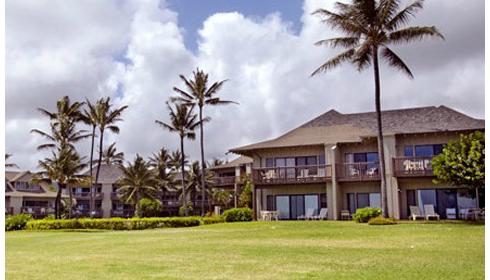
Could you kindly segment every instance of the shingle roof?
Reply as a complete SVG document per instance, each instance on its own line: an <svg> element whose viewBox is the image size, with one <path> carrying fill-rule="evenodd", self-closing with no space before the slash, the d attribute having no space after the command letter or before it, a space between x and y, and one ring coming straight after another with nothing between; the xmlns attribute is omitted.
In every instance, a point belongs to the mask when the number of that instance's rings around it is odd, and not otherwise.
<svg viewBox="0 0 490 280"><path fill-rule="evenodd" d="M358 142L365 137L375 137L377 133L376 116L375 112L371 112L350 114L344 114L331 110L296 128L290 131L277 138L229 150L236 153L249 155L248 151L261 149L313 145L321 145L327 143ZM469 130L484 129L484 120L472 118L466 115L445 106L432 107L426 107L392 110L382 111L383 130L384 134L400 134L423 133L447 131L462 131Z"/></svg>
<svg viewBox="0 0 490 280"><path fill-rule="evenodd" d="M218 166L214 166L209 168L211 170L224 169L228 168L232 168L243 165L243 164L252 163L253 161L254 160L250 158L245 156L241 156L229 162Z"/></svg>
<svg viewBox="0 0 490 280"><path fill-rule="evenodd" d="M26 182L32 179L32 174L28 171L5 171L5 177L8 181L12 182L17 181L22 178L22 181L26 181Z"/></svg>
<svg viewBox="0 0 490 280"><path fill-rule="evenodd" d="M116 182L123 174L119 167L114 165L101 164L100 169L99 178L98 182L104 184L112 184ZM95 179L97 169L97 165L94 165L92 175ZM90 170L88 170L83 174L86 175L90 175Z"/></svg>

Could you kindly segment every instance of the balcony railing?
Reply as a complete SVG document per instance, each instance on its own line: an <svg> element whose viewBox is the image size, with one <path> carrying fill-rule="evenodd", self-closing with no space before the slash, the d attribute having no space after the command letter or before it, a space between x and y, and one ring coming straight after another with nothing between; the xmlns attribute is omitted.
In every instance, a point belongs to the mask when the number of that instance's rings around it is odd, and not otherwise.
<svg viewBox="0 0 490 280"><path fill-rule="evenodd" d="M92 216L89 209L76 209L74 210L73 211L73 215L76 217L89 217L93 216L95 218L102 218L103 216L103 210L101 209L97 209L95 210L93 215Z"/></svg>
<svg viewBox="0 0 490 280"><path fill-rule="evenodd" d="M176 199L171 200L165 199L166 200L162 200L163 205L166 206L173 207L177 207L181 205L180 201Z"/></svg>
<svg viewBox="0 0 490 280"><path fill-rule="evenodd" d="M35 218L42 218L50 214L54 214L54 209L50 207L38 206L23 206L21 209L21 213L29 214L33 216Z"/></svg>
<svg viewBox="0 0 490 280"><path fill-rule="evenodd" d="M427 157L399 157L393 159L393 164L395 176L400 177L414 177L429 176L433 176L432 161L433 157L429 156Z"/></svg>
<svg viewBox="0 0 490 280"><path fill-rule="evenodd" d="M22 184L15 184L14 186L17 191L26 192L40 193L44 191L43 190L40 185Z"/></svg>
<svg viewBox="0 0 490 280"><path fill-rule="evenodd" d="M122 217L126 218L133 217L135 211L132 209L125 209L121 210L113 209L111 211L111 217Z"/></svg>
<svg viewBox="0 0 490 280"><path fill-rule="evenodd" d="M224 177L216 177L214 178L214 182L215 186L221 186L234 185L237 180L237 177L233 176L228 176Z"/></svg>
<svg viewBox="0 0 490 280"><path fill-rule="evenodd" d="M258 168L253 168L253 180L255 184L287 184L310 183L325 182L327 178L331 178L332 173L330 165L312 165L308 166L284 167Z"/></svg>
<svg viewBox="0 0 490 280"><path fill-rule="evenodd" d="M358 162L356 163L344 163L336 165L336 172L337 180L342 181L361 181L380 180L379 167L379 162Z"/></svg>
<svg viewBox="0 0 490 280"><path fill-rule="evenodd" d="M89 192L74 192L73 195L75 198L76 199L90 199L91 195L91 193ZM104 195L104 193L100 192L96 192L95 195L95 199L103 199Z"/></svg>

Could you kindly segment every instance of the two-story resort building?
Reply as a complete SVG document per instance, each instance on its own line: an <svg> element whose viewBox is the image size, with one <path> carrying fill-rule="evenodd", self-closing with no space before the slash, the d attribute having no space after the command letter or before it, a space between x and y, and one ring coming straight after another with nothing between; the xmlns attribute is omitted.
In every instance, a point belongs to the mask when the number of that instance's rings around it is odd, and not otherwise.
<svg viewBox="0 0 490 280"><path fill-rule="evenodd" d="M230 151L253 159L252 170L254 186L254 209L256 214L263 210L272 210L279 211L279 219L295 219L309 208L328 208L328 219L340 219L340 213L354 213L357 208L369 207L381 207L381 198L376 117L375 112L346 114L331 110L314 119L274 139L232 149ZM434 183L431 163L432 157L441 152L444 146L449 140L458 139L460 134L484 129L484 120L476 119L444 106L382 111L385 155L387 194L389 216L397 218L407 218L409 214L409 206L418 206L423 213L423 205L432 204L443 219L447 208L455 208L459 209L477 207L477 200L483 206L483 188L473 191L463 188Z"/></svg>

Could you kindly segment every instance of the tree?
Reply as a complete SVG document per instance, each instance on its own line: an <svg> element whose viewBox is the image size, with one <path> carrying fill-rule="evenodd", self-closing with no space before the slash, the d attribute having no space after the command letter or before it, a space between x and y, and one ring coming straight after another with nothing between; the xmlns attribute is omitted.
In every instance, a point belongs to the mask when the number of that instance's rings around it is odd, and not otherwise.
<svg viewBox="0 0 490 280"><path fill-rule="evenodd" d="M6 170L8 168L19 168L17 164L13 163L7 163L8 159L13 155L11 154L5 154L5 166Z"/></svg>
<svg viewBox="0 0 490 280"><path fill-rule="evenodd" d="M201 192L201 201L203 201L207 198L211 198L211 193L210 189L207 189L204 196L202 196L201 180L202 176L202 171L199 161L193 161L190 167L187 178L188 185L189 191L192 197L196 198L197 193ZM206 168L204 173L205 183L208 186L214 186L214 174ZM206 213L202 213L203 215Z"/></svg>
<svg viewBox="0 0 490 280"><path fill-rule="evenodd" d="M113 133L118 134L120 130L116 123L122 120L121 116L123 111L129 107L127 106L123 106L119 108L113 109L113 104L111 104L110 97L106 97L99 100L96 104L94 109L95 121L97 125L99 132L99 153L98 162L96 170L95 181L95 185L97 185L99 177L102 160L103 146L104 134L107 129ZM94 191L92 191L91 202L91 214L95 206Z"/></svg>
<svg viewBox="0 0 490 280"><path fill-rule="evenodd" d="M174 178L174 174L171 172L172 168L172 159L168 151L163 147L157 152L159 153L153 154L149 161L151 168L152 166L157 174L158 184L158 188L161 195L162 201L165 193L170 189L173 184ZM180 162L180 155L179 157L176 162Z"/></svg>
<svg viewBox="0 0 490 280"><path fill-rule="evenodd" d="M118 166L122 172L122 177L116 182L120 186L117 190L119 197L124 201L135 206L136 210L136 215L140 217L140 206L138 202L143 198L155 199L155 196L157 192L157 187L158 181L154 172L150 169L150 165L141 156L137 155L133 163L128 163L128 166Z"/></svg>
<svg viewBox="0 0 490 280"><path fill-rule="evenodd" d="M443 35L434 26L428 27L410 27L400 28L408 23L411 17L417 12L423 8L423 0L416 0L401 10L399 0L354 0L349 4L337 2L335 6L339 13L332 12L325 9L318 9L312 14L321 15L323 22L345 34L345 37L340 37L321 40L314 44L318 46L342 47L346 50L325 62L311 74L313 76L332 69L344 62L349 62L357 67L357 71L361 71L372 64L374 72L375 92L375 103L377 122L377 134L381 181L382 209L384 218L388 216L384 149L381 112L381 93L378 57L380 53L389 65L413 78L413 74L405 63L389 46L408 43L430 37L438 37L444 39Z"/></svg>
<svg viewBox="0 0 490 280"><path fill-rule="evenodd" d="M167 101L167 107L169 111L170 119L170 123L168 124L158 120L154 121L159 125L170 132L178 134L180 139L181 169L181 184L182 188L185 188L185 160L184 143L184 139L195 140L195 133L194 131L198 125L199 126L201 122L197 120L197 116L193 112L193 106L184 106L183 104L175 103L173 108ZM186 197L182 197L182 205L185 210L185 215L187 215L187 209L186 205L187 201ZM183 193L185 194L185 190Z"/></svg>
<svg viewBox="0 0 490 280"><path fill-rule="evenodd" d="M112 143L110 146L103 150L102 157L102 163L108 165L122 165L124 160L124 153L122 152L117 152L117 150L115 146L116 143Z"/></svg>
<svg viewBox="0 0 490 280"><path fill-rule="evenodd" d="M198 69L193 72L193 79L188 79L183 75L179 75L179 76L186 86L186 91L175 87L173 88L180 96L172 98L181 102L186 106L197 106L199 111L200 131L200 139L201 159L202 169L206 169L204 153L204 132L203 127L204 123L203 114L203 110L206 105L212 106L229 104L236 102L222 100L216 96L218 92L222 87L226 80L215 82L210 86L208 88L208 76L209 75ZM206 188L204 175L201 177L202 195L204 198ZM201 208L202 213L204 214L204 200L202 199Z"/></svg>
<svg viewBox="0 0 490 280"><path fill-rule="evenodd" d="M178 150L174 151L173 151L170 157L170 169L175 172L178 172L180 168L182 161L182 155L180 151ZM188 156L184 157L184 165L187 165L188 163L187 157Z"/></svg>
<svg viewBox="0 0 490 280"><path fill-rule="evenodd" d="M242 179L243 188L239 196L239 206L241 207L245 207L252 208L252 191L253 187L252 182L249 175L245 175Z"/></svg>
<svg viewBox="0 0 490 280"><path fill-rule="evenodd" d="M213 204L223 206L228 209L230 203L232 199L232 195L230 191L225 190L221 188L215 188L211 190L211 197Z"/></svg>
<svg viewBox="0 0 490 280"><path fill-rule="evenodd" d="M450 141L444 148L441 154L434 157L432 161L432 166L435 177L436 175L435 183L446 183L455 186L464 186L475 189L476 188L484 187L485 183L485 136L483 132L477 131L467 135L461 135L458 141Z"/></svg>
<svg viewBox="0 0 490 280"><path fill-rule="evenodd" d="M52 157L39 161L39 166L43 171L38 172L33 181L37 182L42 181L46 181L50 183L55 183L58 185L57 190L57 195L55 201L55 217L60 219L60 209L61 193L67 186L76 184L79 185L83 185L88 184L89 180L86 176L78 175L86 166L86 164L82 163L83 158L81 158L75 150L67 146L63 146L55 152L52 152ZM70 206L69 217L71 217L71 203L73 200L72 193L70 190Z"/></svg>

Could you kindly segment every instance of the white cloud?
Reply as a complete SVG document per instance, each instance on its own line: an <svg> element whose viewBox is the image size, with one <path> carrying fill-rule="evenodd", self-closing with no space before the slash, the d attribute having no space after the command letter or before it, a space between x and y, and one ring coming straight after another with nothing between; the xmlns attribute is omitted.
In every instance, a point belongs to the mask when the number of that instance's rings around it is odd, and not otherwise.
<svg viewBox="0 0 490 280"><path fill-rule="evenodd" d="M116 140L129 159L137 152L146 156L163 146L173 149L178 149L178 137L163 130L154 123L155 119L167 121L168 114L164 102L173 94L172 86L183 86L177 74L189 75L198 66L210 74L211 81L229 79L220 93L222 98L236 101L241 104L204 109L213 119L205 128L206 150L207 157L222 156L229 148L279 135L331 108L344 112L371 111L373 107L373 86L371 70L359 74L350 66L343 66L326 74L310 78L310 72L338 51L313 46L313 42L336 34L309 14L326 2L317 0L306 0L303 7L302 26L297 35L277 12L262 18L248 18L239 13L220 13L209 16L199 31L198 53L194 54L184 46L183 31L178 22L178 14L166 8L165 3L156 0L140 1L98 1L56 2L57 9L43 9L47 3L39 1L11 1L7 1L7 97L6 149L23 168L33 168L41 154L35 152L35 147L41 141L28 133L31 128L44 125L34 108L41 107L52 108L59 97L67 93L78 99L112 95L118 104L127 104L130 108L125 112L120 135L109 135L107 143ZM382 68L383 108L446 104L478 117L483 117L484 80L483 75L484 64L483 34L480 30L484 20L483 1L473 2L463 10L440 0L431 2L416 21L420 24L439 26L447 38L446 42L431 41L397 49L414 71L416 79L412 81L391 69ZM198 158L198 141L185 144L193 158ZM86 154L87 142L81 150Z"/></svg>

